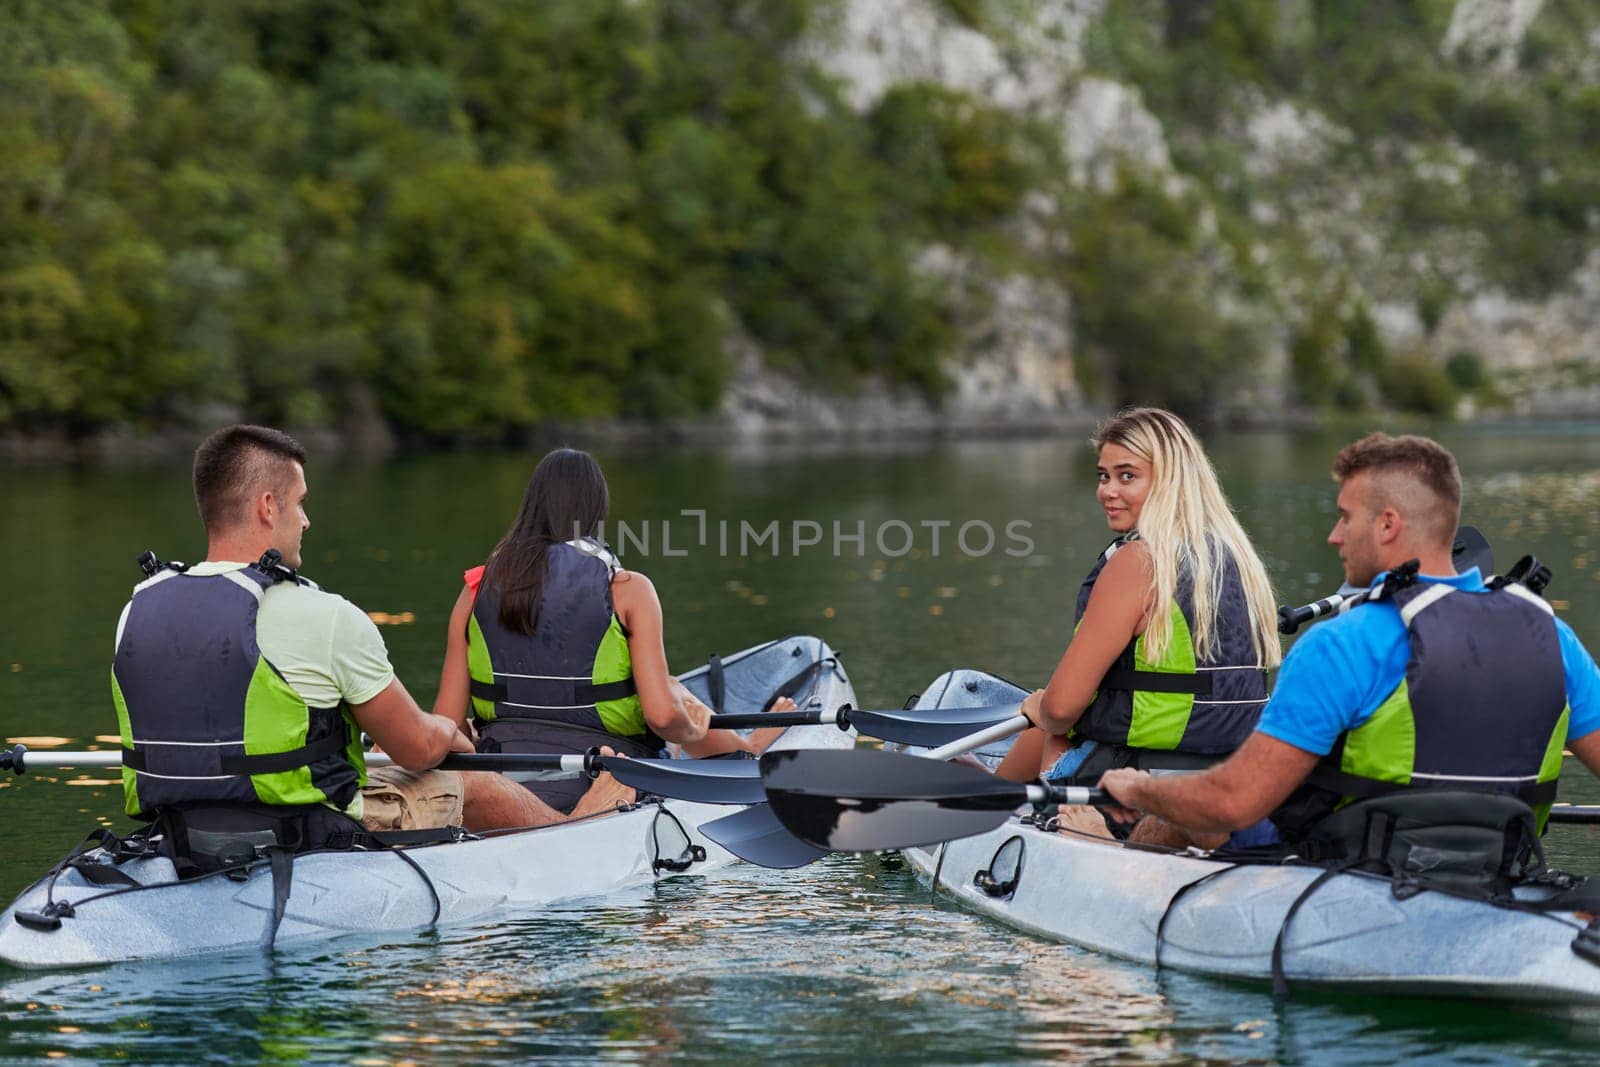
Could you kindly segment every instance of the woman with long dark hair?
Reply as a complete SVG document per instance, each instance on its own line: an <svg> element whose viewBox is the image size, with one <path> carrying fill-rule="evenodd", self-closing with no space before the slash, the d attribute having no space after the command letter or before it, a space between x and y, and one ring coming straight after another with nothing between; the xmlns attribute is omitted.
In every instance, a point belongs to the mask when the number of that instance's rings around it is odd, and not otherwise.
<svg viewBox="0 0 1600 1067"><path fill-rule="evenodd" d="M653 584L642 574L625 570L597 537L609 508L609 491L599 464L586 452L562 448L545 455L533 473L518 514L484 566L470 569L451 616L436 711L465 726L470 714L481 751L580 753L600 744L632 757L657 757L669 741L698 756L761 751L781 730L759 730L748 739L729 731L708 730L709 709L670 674L664 649L662 608ZM522 783L553 807L569 812L587 786L583 780L528 780ZM786 697L773 705L773 710L794 710Z"/></svg>

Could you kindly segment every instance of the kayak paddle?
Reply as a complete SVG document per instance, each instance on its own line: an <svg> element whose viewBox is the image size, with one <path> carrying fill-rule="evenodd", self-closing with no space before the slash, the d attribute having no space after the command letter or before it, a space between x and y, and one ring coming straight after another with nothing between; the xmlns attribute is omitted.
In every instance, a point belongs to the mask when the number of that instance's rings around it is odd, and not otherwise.
<svg viewBox="0 0 1600 1067"><path fill-rule="evenodd" d="M1011 719L1019 714L1020 702L1001 705L966 708L869 710L846 707L835 709L810 709L800 711L713 715L708 723L711 728L732 729L837 724L842 731L853 727L860 734L896 743L921 746L945 744L968 737L977 731Z"/></svg>
<svg viewBox="0 0 1600 1067"><path fill-rule="evenodd" d="M763 867L784 869L802 866L828 855L829 850L800 839L790 832L767 804L758 804L702 825L700 829L709 838L740 859ZM984 730L973 732L943 747L919 755L922 760L944 761L977 749L991 742L1019 733L1030 724L1022 715L1015 715Z"/></svg>
<svg viewBox="0 0 1600 1067"><path fill-rule="evenodd" d="M606 771L633 788L673 798L704 803L729 804L758 804L765 799L755 761L723 759L689 760L608 757L592 754L482 753L450 753L436 765L436 769L466 771L553 771L575 776ZM9 750L0 750L0 772L8 768L19 775L35 768L112 768L121 766L121 750L99 751L32 751L18 744ZM383 753L368 753L365 759L371 767L394 762Z"/></svg>
<svg viewBox="0 0 1600 1067"><path fill-rule="evenodd" d="M835 851L877 851L928 845L987 832L1008 820L1019 805L1030 804L1041 810L1057 804L1105 804L1111 798L1098 788L1016 783L974 768L896 753L857 749L853 750L789 750L765 753L759 762L769 805L779 821L805 843Z"/></svg>

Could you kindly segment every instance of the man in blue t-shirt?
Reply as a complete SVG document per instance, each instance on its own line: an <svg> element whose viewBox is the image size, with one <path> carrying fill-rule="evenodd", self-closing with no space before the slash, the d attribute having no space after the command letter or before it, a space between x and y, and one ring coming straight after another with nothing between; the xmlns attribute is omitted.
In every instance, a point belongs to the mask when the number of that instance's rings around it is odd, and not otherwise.
<svg viewBox="0 0 1600 1067"><path fill-rule="evenodd" d="M1348 768L1351 734L1405 700L1412 651L1408 625L1396 601L1385 597L1311 628L1284 659L1273 694L1253 733L1229 759L1199 774L1156 777L1131 769L1109 770L1099 783L1123 806L1109 814L1126 820L1141 812L1156 815L1186 830L1198 841L1219 842L1221 833L1249 828L1234 844L1260 844L1277 840L1271 828L1257 825L1275 813L1282 824L1284 803L1343 738ZM1409 601L1436 603L1448 594L1427 592L1426 586L1447 586L1462 594L1485 594L1486 586L1476 568L1455 575L1450 553L1460 510L1460 473L1450 453L1428 438L1375 433L1344 448L1332 469L1339 483L1338 518L1327 540L1338 549L1348 582L1367 587L1407 561L1419 560L1421 593ZM1553 619L1566 699L1565 744L1590 770L1600 773L1600 670L1566 622ZM1478 788L1478 780L1512 781L1504 767L1474 768L1471 774L1411 775L1406 765L1397 781L1449 778L1448 788ZM1498 706L1472 709L1512 741L1524 721L1507 718ZM1531 739L1558 762L1561 744L1559 724L1554 736ZM1482 637L1486 653L1496 652L1497 634ZM1555 672L1553 648L1539 671ZM1504 672L1529 669L1516 663L1505 665ZM1397 747L1408 764L1412 755Z"/></svg>

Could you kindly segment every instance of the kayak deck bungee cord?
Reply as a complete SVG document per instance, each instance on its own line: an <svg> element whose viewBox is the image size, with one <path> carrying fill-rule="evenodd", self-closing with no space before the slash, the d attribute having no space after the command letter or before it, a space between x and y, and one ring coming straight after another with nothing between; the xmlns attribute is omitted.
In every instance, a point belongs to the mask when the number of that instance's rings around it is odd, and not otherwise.
<svg viewBox="0 0 1600 1067"><path fill-rule="evenodd" d="M351 932L394 932L492 919L509 911L588 897L684 872L705 873L733 863L736 858L702 834L699 826L739 809L725 805L648 796L630 808L536 829L472 835L464 832L405 847L295 854L287 871L276 850L208 876L179 880L171 860L92 847L26 889L0 917L0 961L25 968L79 966L291 945ZM773 747L851 747L856 737L830 720L857 701L849 678L833 650L817 637L793 637L753 647L718 660L721 702L728 708L759 709L804 670L806 681L792 696L801 709L826 711L824 725L790 727ZM710 704L711 668L705 666L681 676L686 687Z"/></svg>
<svg viewBox="0 0 1600 1067"><path fill-rule="evenodd" d="M1498 902L1427 888L1414 891L1382 873L1331 870L1302 862L1243 862L1236 857L1136 846L1055 828L1054 821L1027 812L977 836L902 852L921 879L968 908L1028 932L1141 963L1219 977L1277 981L1292 989L1302 985L1510 1001L1561 1011L1600 1009L1600 921L1587 909L1550 910L1548 901L1585 889L1583 879L1557 875L1516 888L1510 901ZM918 710L1004 703L1026 695L1018 686L981 671L957 670L937 678L916 703ZM997 764L1009 741L978 751L985 763Z"/></svg>

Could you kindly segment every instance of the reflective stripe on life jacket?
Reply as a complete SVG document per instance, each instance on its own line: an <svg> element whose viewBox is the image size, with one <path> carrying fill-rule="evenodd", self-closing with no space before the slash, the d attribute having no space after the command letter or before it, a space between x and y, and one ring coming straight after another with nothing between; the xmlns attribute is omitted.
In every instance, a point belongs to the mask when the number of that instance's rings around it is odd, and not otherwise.
<svg viewBox="0 0 1600 1067"><path fill-rule="evenodd" d="M1208 658L1195 649L1192 577L1181 571L1175 597L1170 605L1172 636L1161 662L1151 662L1145 652L1145 635L1139 635L1125 649L1102 680L1095 697L1073 728L1073 734L1103 743L1135 749L1221 755L1234 751L1250 733L1267 698L1266 675L1259 663L1252 638L1252 619L1236 563L1230 556L1225 557L1217 609L1215 655ZM1080 624L1096 581L1115 552L1137 534L1117 539L1104 550L1080 588L1074 621Z"/></svg>
<svg viewBox="0 0 1600 1067"><path fill-rule="evenodd" d="M646 727L632 674L627 636L611 605L611 578L621 565L604 545L587 538L550 546L546 556L546 572L540 588L536 631L530 636L510 630L500 623L500 593L488 571L479 586L468 626L468 655L473 714L487 748L503 733L509 741L512 733L498 724L531 722L606 734L643 743L652 754L663 746ZM517 741L523 741L526 729L517 730Z"/></svg>
<svg viewBox="0 0 1600 1067"><path fill-rule="evenodd" d="M172 805L250 803L286 806L329 804L342 810L355 799L364 774L358 733L346 707L310 708L261 653L255 633L259 606L265 591L291 571L262 564L213 575L195 575L163 568L135 588L117 645L111 680L123 747L123 779L127 814L147 818Z"/></svg>
<svg viewBox="0 0 1600 1067"><path fill-rule="evenodd" d="M1405 791L1428 790L1503 794L1518 797L1534 809L1541 829L1556 791L1569 716L1560 640L1550 605L1518 582L1483 591L1461 590L1443 583L1418 583L1391 593L1407 629L1410 652L1405 677L1364 724L1343 734L1301 787L1272 817L1288 840L1303 838L1321 818L1353 801Z"/></svg>

